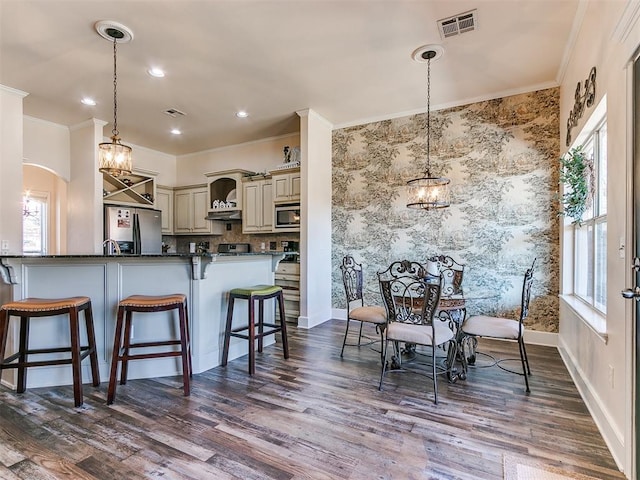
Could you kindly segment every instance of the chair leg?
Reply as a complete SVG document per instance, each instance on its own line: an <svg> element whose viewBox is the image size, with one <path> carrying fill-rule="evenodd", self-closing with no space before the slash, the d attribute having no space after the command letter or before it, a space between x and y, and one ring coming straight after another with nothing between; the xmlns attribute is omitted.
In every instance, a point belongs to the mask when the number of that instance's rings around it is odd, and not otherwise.
<svg viewBox="0 0 640 480"><path fill-rule="evenodd" d="M84 311L89 351L92 379L92 385L96 387L100 385L100 378L96 343L92 310L90 302L88 306Z"/></svg>
<svg viewBox="0 0 640 480"><path fill-rule="evenodd" d="M284 297L282 292L280 292L277 297L278 302L281 331L284 358L287 359L289 358L289 348L288 344L287 327L286 325L285 314Z"/></svg>
<svg viewBox="0 0 640 480"><path fill-rule="evenodd" d="M10 316L6 310L1 310L0 313L0 380L2 376L2 363L4 363L6 347L6 343L8 338L8 333Z"/></svg>
<svg viewBox="0 0 640 480"><path fill-rule="evenodd" d="M255 315L254 306L255 302L253 298L249 295L248 304L248 314L249 318L248 331L248 343L249 365L249 374L254 376L255 372Z"/></svg>
<svg viewBox="0 0 640 480"><path fill-rule="evenodd" d="M192 379L193 374L192 359L192 353L191 346L190 331L189 322L188 305L186 300L184 306L185 320L186 330L186 334L188 349L188 367L189 375Z"/></svg>
<svg viewBox="0 0 640 480"><path fill-rule="evenodd" d="M264 320L264 299L260 298L258 301L258 352L261 353L263 352L263 342Z"/></svg>
<svg viewBox="0 0 640 480"><path fill-rule="evenodd" d="M364 322L360 322L359 332L358 339L358 347L361 347L361 342L363 326Z"/></svg>
<svg viewBox="0 0 640 480"><path fill-rule="evenodd" d="M124 307L120 307L118 308L116 325L114 337L114 346L113 348L107 397L107 404L112 404L115 398L117 373L122 339L122 333L124 318Z"/></svg>
<svg viewBox="0 0 640 480"><path fill-rule="evenodd" d="M349 328L350 319L347 316L345 332L343 342L342 348L340 356L341 358L343 357L344 349L346 344Z"/></svg>
<svg viewBox="0 0 640 480"><path fill-rule="evenodd" d="M178 311L180 332L181 352L183 376L183 384L184 396L190 396L190 361L189 363L190 356L185 309L184 303L178 306Z"/></svg>
<svg viewBox="0 0 640 480"><path fill-rule="evenodd" d="M522 341L522 347L524 355L525 363L527 367L527 374L531 376L531 372L526 351L526 345L524 342L524 338Z"/></svg>
<svg viewBox="0 0 640 480"><path fill-rule="evenodd" d="M520 337L518 341L521 361L523 370L523 375L525 380L526 392L529 393L530 391L529 383L528 378L525 361L524 342L522 337Z"/></svg>
<svg viewBox="0 0 640 480"><path fill-rule="evenodd" d="M384 327L379 325L378 324L375 328L379 330L381 339L381 362L385 362L386 355L385 354L384 334Z"/></svg>
<svg viewBox="0 0 640 480"><path fill-rule="evenodd" d="M387 363L388 357L388 347L389 342L388 338L385 342L385 345L383 349L384 353L383 361L382 365L381 374L379 385L379 391L382 391L382 388L384 376L386 372Z"/></svg>
<svg viewBox="0 0 640 480"><path fill-rule="evenodd" d="M128 369L131 338L132 317L133 312L126 308L125 317L124 330L123 345L121 359L122 364L121 367L120 384L125 385L127 381L128 375Z"/></svg>
<svg viewBox="0 0 640 480"><path fill-rule="evenodd" d="M437 406L438 402L437 379L436 353L436 346L432 344L432 373L433 377L434 395L434 402Z"/></svg>
<svg viewBox="0 0 640 480"><path fill-rule="evenodd" d="M83 404L82 381L81 366L79 330L78 312L78 308L71 308L69 311L70 335L71 339L71 359L73 383L74 397L75 406L78 407Z"/></svg>
<svg viewBox="0 0 640 480"><path fill-rule="evenodd" d="M225 336L224 341L222 358L221 365L226 366L228 361L228 357L230 345L231 332L233 315L235 297L230 296L228 305L225 332Z"/></svg>
<svg viewBox="0 0 640 480"><path fill-rule="evenodd" d="M24 364L27 360L27 356L29 333L29 317L22 316L20 319L19 362ZM18 367L17 386L17 393L22 393L26 391L27 369L25 366Z"/></svg>

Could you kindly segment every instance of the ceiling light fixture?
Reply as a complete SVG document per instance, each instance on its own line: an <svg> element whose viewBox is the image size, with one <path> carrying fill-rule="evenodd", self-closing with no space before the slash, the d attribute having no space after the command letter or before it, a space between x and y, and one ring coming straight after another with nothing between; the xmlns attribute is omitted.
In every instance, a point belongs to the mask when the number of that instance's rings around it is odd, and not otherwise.
<svg viewBox="0 0 640 480"><path fill-rule="evenodd" d="M407 182L407 207L426 210L448 207L450 206L449 193L449 186L450 182L449 178L432 176L430 161L430 87L430 69L432 60L440 58L443 52L443 48L438 45L428 45L419 48L413 52L413 59L419 62L427 63L427 97L426 108L427 112L426 125L426 168L422 177L411 180Z"/></svg>
<svg viewBox="0 0 640 480"><path fill-rule="evenodd" d="M37 202L32 202L30 196L30 191L28 190L24 192L23 199L23 217L35 217L39 215L39 211L38 207Z"/></svg>
<svg viewBox="0 0 640 480"><path fill-rule="evenodd" d="M175 128L171 130L171 133L175 135L180 135L182 134L181 130L180 130L176 128Z"/></svg>
<svg viewBox="0 0 640 480"><path fill-rule="evenodd" d="M245 118L249 116L248 112L241 110L236 113L236 116L239 118Z"/></svg>
<svg viewBox="0 0 640 480"><path fill-rule="evenodd" d="M84 97L81 101L84 105L93 106L97 105L96 104L96 101L91 98L87 97Z"/></svg>
<svg viewBox="0 0 640 480"><path fill-rule="evenodd" d="M113 81L114 111L114 117L111 142L104 142L99 144L99 168L100 172L107 173L115 177L123 175L130 174L132 170L132 150L129 146L122 144L119 135L117 124L117 43L127 43L133 39L133 33L126 26L110 21L102 21L96 23L95 27L99 35L104 38L113 42L113 64L114 68Z"/></svg>
<svg viewBox="0 0 640 480"><path fill-rule="evenodd" d="M148 74L152 76L157 78L161 78L165 76L165 72L162 69L155 67L148 69Z"/></svg>

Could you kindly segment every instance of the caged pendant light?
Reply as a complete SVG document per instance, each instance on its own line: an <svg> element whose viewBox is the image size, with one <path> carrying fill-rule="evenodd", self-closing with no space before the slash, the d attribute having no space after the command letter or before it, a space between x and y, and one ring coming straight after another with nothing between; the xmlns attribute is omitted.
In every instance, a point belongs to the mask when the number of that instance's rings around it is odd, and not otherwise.
<svg viewBox="0 0 640 480"><path fill-rule="evenodd" d="M94 24L99 35L108 40L113 42L113 82L114 116L112 134L110 142L104 142L99 144L99 171L116 177L124 175L130 174L132 170L132 149L128 145L122 144L119 135L117 124L117 43L129 43L133 38L133 32L125 26L115 22L107 21L101 21Z"/></svg>
<svg viewBox="0 0 640 480"><path fill-rule="evenodd" d="M431 61L440 57L444 50L438 45L428 45L419 48L413 52L413 59L419 62L427 63L427 96L426 111L427 115L426 128L426 169L422 177L413 179L407 182L407 207L411 208L427 210L448 207L450 206L450 195L449 188L450 182L449 178L433 176L431 171L430 160L430 81L431 83L430 74Z"/></svg>

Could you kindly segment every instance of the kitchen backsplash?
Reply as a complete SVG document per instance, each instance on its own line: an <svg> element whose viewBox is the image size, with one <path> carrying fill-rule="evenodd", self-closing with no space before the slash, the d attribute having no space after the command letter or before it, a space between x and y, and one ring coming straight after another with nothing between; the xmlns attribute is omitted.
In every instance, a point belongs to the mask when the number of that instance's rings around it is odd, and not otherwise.
<svg viewBox="0 0 640 480"><path fill-rule="evenodd" d="M192 242L198 244L209 242L209 252L215 253L220 243L250 243L252 252L260 251L264 242L266 250L271 250L271 242L275 242L275 250L282 250L281 241L286 241L288 240L299 241L299 233L268 233L247 235L242 233L242 223L237 221L225 223L231 226L231 230L225 230L223 235L199 235L189 236L181 235L175 236L167 235L163 235L162 240L164 244L169 246L169 253L189 253L189 243Z"/></svg>

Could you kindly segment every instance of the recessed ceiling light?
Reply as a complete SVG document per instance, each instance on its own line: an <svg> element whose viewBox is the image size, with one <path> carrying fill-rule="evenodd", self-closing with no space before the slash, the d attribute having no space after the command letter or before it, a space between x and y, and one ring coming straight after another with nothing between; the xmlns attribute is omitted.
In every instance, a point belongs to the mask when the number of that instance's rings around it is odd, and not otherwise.
<svg viewBox="0 0 640 480"><path fill-rule="evenodd" d="M236 113L236 116L239 118L245 118L249 116L248 112L241 110Z"/></svg>
<svg viewBox="0 0 640 480"><path fill-rule="evenodd" d="M94 99L87 97L86 97L82 99L81 102L82 103L89 106L94 106L96 105L96 101Z"/></svg>
<svg viewBox="0 0 640 480"><path fill-rule="evenodd" d="M175 128L171 130L171 133L175 135L180 135L182 134L181 130L180 130L176 128Z"/></svg>
<svg viewBox="0 0 640 480"><path fill-rule="evenodd" d="M154 77L161 78L165 76L165 72L162 69L155 67L148 69L149 76L150 75Z"/></svg>

